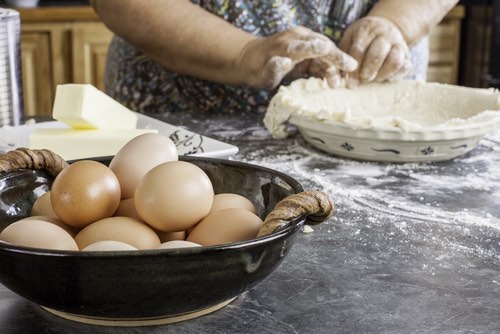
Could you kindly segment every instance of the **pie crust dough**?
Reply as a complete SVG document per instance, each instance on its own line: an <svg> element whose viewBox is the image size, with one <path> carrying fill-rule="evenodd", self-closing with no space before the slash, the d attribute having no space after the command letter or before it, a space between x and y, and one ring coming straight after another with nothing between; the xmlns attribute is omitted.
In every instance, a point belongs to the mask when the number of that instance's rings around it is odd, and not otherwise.
<svg viewBox="0 0 500 334"><path fill-rule="evenodd" d="M447 84L404 81L389 83L373 83L362 85L356 88L331 88L323 78L297 79L288 86L281 86L276 95L272 98L264 119L264 124L276 139L288 136L287 122L292 115L313 119L322 122L336 122L345 124L356 129L378 129L385 130L398 129L402 131L423 131L440 129L444 131L452 127L480 124L500 119L500 94L498 90L486 88L472 88Z"/></svg>

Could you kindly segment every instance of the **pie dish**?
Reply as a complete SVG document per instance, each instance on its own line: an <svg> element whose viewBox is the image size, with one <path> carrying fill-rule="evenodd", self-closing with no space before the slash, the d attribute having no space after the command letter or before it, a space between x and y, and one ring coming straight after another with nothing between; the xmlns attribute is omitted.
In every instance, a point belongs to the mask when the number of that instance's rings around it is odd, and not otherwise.
<svg viewBox="0 0 500 334"><path fill-rule="evenodd" d="M361 160L399 162L415 162L449 160L471 151L485 134L500 129L500 93L496 90L464 87L444 84L407 81L396 83L376 83L364 85L354 89L344 88L332 88L323 80L315 78L295 80L291 85L281 87L276 95L272 99L264 120L266 127L278 138L288 136L289 124L295 125L307 142L323 151L344 157Z"/></svg>

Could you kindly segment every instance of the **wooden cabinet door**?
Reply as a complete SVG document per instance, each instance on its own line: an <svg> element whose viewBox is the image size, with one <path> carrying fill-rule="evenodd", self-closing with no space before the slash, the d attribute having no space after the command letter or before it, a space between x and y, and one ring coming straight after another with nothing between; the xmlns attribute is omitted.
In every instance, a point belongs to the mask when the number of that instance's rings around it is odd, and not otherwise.
<svg viewBox="0 0 500 334"><path fill-rule="evenodd" d="M428 81L432 81L451 84L456 84L458 80L458 67L460 47L460 21L454 21L452 22L444 22L433 29L430 35L429 43L430 53L428 75Z"/></svg>
<svg viewBox="0 0 500 334"><path fill-rule="evenodd" d="M38 116L50 116L52 113L52 103L54 96L54 83L50 64L51 60L50 53L50 34L47 32L23 32L21 35L21 51L23 90L24 100L24 113L25 117Z"/></svg>
<svg viewBox="0 0 500 334"><path fill-rule="evenodd" d="M89 83L104 91L104 74L106 58L109 44L114 34L106 28L102 23L89 23L87 24L79 24L75 26L72 32L73 78L73 83Z"/></svg>
<svg viewBox="0 0 500 334"><path fill-rule="evenodd" d="M441 23L432 29L429 35L429 65L427 75L427 81L432 82L437 82L451 84L458 84L458 77L460 54L461 28L461 22L465 14L463 6L456 6Z"/></svg>

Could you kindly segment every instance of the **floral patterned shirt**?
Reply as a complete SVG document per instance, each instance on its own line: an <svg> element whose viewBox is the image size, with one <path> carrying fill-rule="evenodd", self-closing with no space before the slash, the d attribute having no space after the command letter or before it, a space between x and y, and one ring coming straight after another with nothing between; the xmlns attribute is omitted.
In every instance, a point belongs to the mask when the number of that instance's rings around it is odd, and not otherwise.
<svg viewBox="0 0 500 334"><path fill-rule="evenodd" d="M184 110L236 112L264 112L274 92L258 90L248 87L223 85L168 71L134 48L116 35L110 46L106 67L106 92L111 96L133 110L143 113L152 113L175 112ZM322 33L338 43L344 31L352 22L366 14L377 0L191 0L196 4L240 28L257 36L267 36L300 25ZM427 66L427 45L425 44L412 50L414 69L411 78L424 79Z"/></svg>

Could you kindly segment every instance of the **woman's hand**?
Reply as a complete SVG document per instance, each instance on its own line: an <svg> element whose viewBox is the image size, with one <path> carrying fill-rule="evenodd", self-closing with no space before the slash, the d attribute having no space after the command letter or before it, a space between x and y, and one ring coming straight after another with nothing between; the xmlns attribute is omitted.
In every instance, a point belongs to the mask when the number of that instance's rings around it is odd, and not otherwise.
<svg viewBox="0 0 500 334"><path fill-rule="evenodd" d="M383 17L367 16L353 23L345 32L339 47L357 60L359 64L358 69L350 75L348 82L348 86L354 87L360 82L362 83L374 81L398 80L405 76L411 69L411 63L409 55L409 48L400 30L393 22L388 19Z"/></svg>
<svg viewBox="0 0 500 334"><path fill-rule="evenodd" d="M341 50L329 39L325 36L303 27L295 27L268 37L255 39L247 43L238 57L236 67L242 77L246 78L246 84L253 87L267 89L272 89L278 86L284 79L291 80L302 77L313 76L327 79L331 86L338 86L344 73L354 72L358 64L356 60Z"/></svg>
<svg viewBox="0 0 500 334"><path fill-rule="evenodd" d="M168 70L210 81L233 85L242 85L265 89L275 88L285 79L292 79L305 76L326 77L332 85L339 82L342 72L352 72L357 66L356 61L338 48L333 42L323 35L303 27L297 27L266 37L257 37L236 27L188 0L92 0L92 4L99 16L108 28L126 40Z"/></svg>

